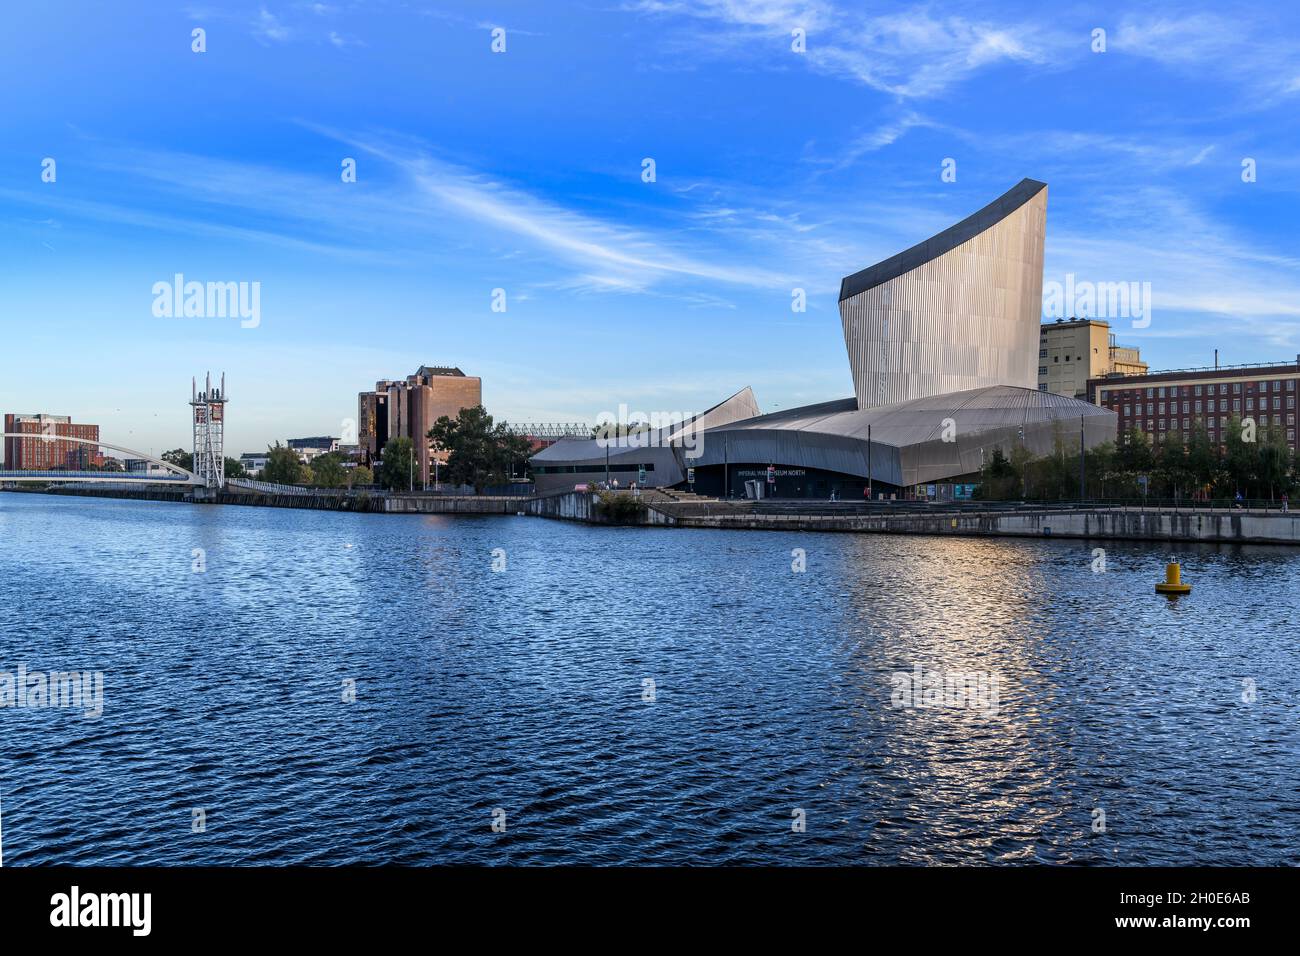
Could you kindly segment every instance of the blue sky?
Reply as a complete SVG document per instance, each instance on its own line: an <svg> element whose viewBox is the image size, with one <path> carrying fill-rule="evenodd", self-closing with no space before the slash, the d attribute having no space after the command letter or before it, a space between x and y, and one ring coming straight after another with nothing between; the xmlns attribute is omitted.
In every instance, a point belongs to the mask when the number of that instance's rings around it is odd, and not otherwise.
<svg viewBox="0 0 1300 956"><path fill-rule="evenodd" d="M1300 15L1262 5L1187 5L869 4L805 0L629 0L609 3L227 2L208 4L56 2L8 7L0 37L0 301L0 411L51 412L102 425L103 438L146 451L188 444L189 376L224 369L231 389L227 450L236 454L284 437L339 432L361 389L427 364L453 364L482 377L488 411L514 421L589 421L623 403L646 412L697 411L750 384L765 411L852 394L836 303L839 279L945 228L1028 176L1050 183L1046 278L1151 283L1154 311L1148 328L1113 321L1121 343L1139 345L1153 369L1236 362L1294 359L1300 348ZM192 280L261 282L261 324L250 329L229 318L156 318L151 287L178 272ZM345 157L357 160L357 183L340 182ZM806 289L807 312L791 312L793 288ZM206 30L206 53L191 51L193 28ZM43 158L56 160L56 182L41 182ZM1258 181L1242 182L1242 159L1254 159ZM493 28L505 29L505 53L491 51ZM939 179L946 158L956 160L956 182ZM495 288L506 290L506 312L490 309ZM643 159L655 160L656 182L642 182ZM791 50L794 29L806 31L806 52ZM1106 30L1106 52L1092 52L1096 28Z"/></svg>

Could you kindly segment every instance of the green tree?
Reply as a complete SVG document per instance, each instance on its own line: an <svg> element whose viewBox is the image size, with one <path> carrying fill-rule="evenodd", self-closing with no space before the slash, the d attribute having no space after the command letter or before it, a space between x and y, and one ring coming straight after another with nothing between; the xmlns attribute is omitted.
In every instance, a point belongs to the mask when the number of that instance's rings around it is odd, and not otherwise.
<svg viewBox="0 0 1300 956"><path fill-rule="evenodd" d="M1115 448L1113 442L1107 441L1087 451L1087 470L1088 492L1090 497L1103 498L1116 493Z"/></svg>
<svg viewBox="0 0 1300 956"><path fill-rule="evenodd" d="M1170 431L1162 438L1155 454L1155 469L1162 486L1162 493L1167 493L1176 500L1187 493L1191 478L1188 466L1186 449L1180 431Z"/></svg>
<svg viewBox="0 0 1300 956"><path fill-rule="evenodd" d="M303 468L296 452L288 447L283 446L277 441L274 446L268 446L268 460L262 471L262 480L269 482L283 484L297 484L303 479Z"/></svg>
<svg viewBox="0 0 1300 956"><path fill-rule="evenodd" d="M325 488L337 488L343 486L347 479L346 471L343 466L341 456L336 453L327 453L314 458L311 465L315 485Z"/></svg>
<svg viewBox="0 0 1300 956"><path fill-rule="evenodd" d="M1011 460L1007 458L1001 447L995 447L981 469L981 480L976 492L976 497L986 500L1006 500L1020 497L1022 488L1021 478Z"/></svg>
<svg viewBox="0 0 1300 956"><path fill-rule="evenodd" d="M379 476L382 487L392 490L411 490L413 479L413 444L409 438L400 437L389 439L382 452L382 466Z"/></svg>
<svg viewBox="0 0 1300 956"><path fill-rule="evenodd" d="M1033 459L1032 453L1024 446L1023 442L1019 442L1012 449L1009 461L1010 466L1018 480L1019 484L1015 489L1011 490L1011 496L1022 499L1027 499L1030 495L1030 464ZM1001 449L995 449L995 454L999 454Z"/></svg>
<svg viewBox="0 0 1300 956"><path fill-rule="evenodd" d="M1051 497L1061 500L1071 497L1078 487L1078 466L1077 443L1067 438L1063 423L1059 419L1053 423L1053 451L1046 463L1047 485Z"/></svg>
<svg viewBox="0 0 1300 956"><path fill-rule="evenodd" d="M229 457L224 458L224 469L226 478L247 478L247 472L240 460Z"/></svg>
<svg viewBox="0 0 1300 956"><path fill-rule="evenodd" d="M652 427L650 423L641 421L621 423L613 420L605 420L592 427L592 438L609 440L628 437L650 431Z"/></svg>
<svg viewBox="0 0 1300 956"><path fill-rule="evenodd" d="M473 485L476 493L481 493L484 487L508 480L515 465L522 469L532 453L532 445L526 438L514 434L504 422L496 424L481 405L462 409L454 420L446 415L439 418L427 434L435 450L449 454L442 472L449 483Z"/></svg>
<svg viewBox="0 0 1300 956"><path fill-rule="evenodd" d="M1119 444L1115 452L1115 468L1124 475L1135 480L1144 475L1150 475L1156 465L1156 459L1151 449L1151 442L1145 433L1135 428L1131 428L1119 438Z"/></svg>
<svg viewBox="0 0 1300 956"><path fill-rule="evenodd" d="M193 471L193 456L192 453L179 448L164 452L160 458L165 462L172 464L189 471Z"/></svg>
<svg viewBox="0 0 1300 956"><path fill-rule="evenodd" d="M1263 438L1258 451L1258 477L1261 495L1266 488L1270 500L1274 499L1275 495L1286 491L1290 484L1288 473L1290 453L1282 426L1270 425L1265 429Z"/></svg>
<svg viewBox="0 0 1300 956"><path fill-rule="evenodd" d="M367 486L374 483L374 476L370 468L363 465L349 470L347 479L348 487L359 486Z"/></svg>
<svg viewBox="0 0 1300 956"><path fill-rule="evenodd" d="M1224 453L1223 462L1228 482L1228 491L1239 492L1246 497L1254 497L1253 491L1258 486L1259 459L1259 445L1257 429L1253 422L1245 428L1240 417L1234 413L1229 419L1224 430Z"/></svg>
<svg viewBox="0 0 1300 956"><path fill-rule="evenodd" d="M1202 497L1208 493L1217 480L1219 469L1219 453L1218 448L1210 437L1204 419L1198 419L1193 426L1187 444L1187 457L1186 461L1190 483L1194 487L1197 497Z"/></svg>

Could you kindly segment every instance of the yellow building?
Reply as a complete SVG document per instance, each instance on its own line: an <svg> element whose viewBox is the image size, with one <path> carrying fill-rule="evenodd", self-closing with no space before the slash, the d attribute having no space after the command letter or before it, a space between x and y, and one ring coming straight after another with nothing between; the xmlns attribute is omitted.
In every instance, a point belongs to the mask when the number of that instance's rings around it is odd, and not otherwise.
<svg viewBox="0 0 1300 956"><path fill-rule="evenodd" d="M1138 348L1116 345L1108 321L1072 318L1068 320L1060 319L1041 325L1038 370L1038 390L1086 400L1088 379L1105 377L1110 374L1138 375L1147 373L1148 365L1141 360Z"/></svg>

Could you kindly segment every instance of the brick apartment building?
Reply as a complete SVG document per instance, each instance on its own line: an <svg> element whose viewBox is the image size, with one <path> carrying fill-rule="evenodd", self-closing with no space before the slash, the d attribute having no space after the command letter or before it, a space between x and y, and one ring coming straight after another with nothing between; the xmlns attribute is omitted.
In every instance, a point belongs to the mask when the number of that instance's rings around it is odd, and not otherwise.
<svg viewBox="0 0 1300 956"><path fill-rule="evenodd" d="M97 445L59 439L84 439L97 443L99 439L99 425L73 424L70 417L44 414L6 414L4 418L4 430L6 434L17 433L24 437L8 437L4 439L4 467L9 470L27 471L78 470L102 467L104 460L102 451Z"/></svg>
<svg viewBox="0 0 1300 956"><path fill-rule="evenodd" d="M1295 362L1158 372L1142 375L1113 375L1088 380L1088 401L1117 412L1119 433L1135 428L1157 442L1171 431L1180 431L1185 440L1197 420L1204 421L1211 439L1223 443L1229 418L1254 418L1259 430L1276 425L1282 429L1291 450L1296 449L1296 403L1300 366L1300 355Z"/></svg>

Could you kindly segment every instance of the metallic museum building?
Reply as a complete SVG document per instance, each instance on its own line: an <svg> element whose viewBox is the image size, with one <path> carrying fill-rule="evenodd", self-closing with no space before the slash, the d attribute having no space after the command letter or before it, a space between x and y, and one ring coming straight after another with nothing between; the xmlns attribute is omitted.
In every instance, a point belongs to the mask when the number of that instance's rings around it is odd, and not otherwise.
<svg viewBox="0 0 1300 956"><path fill-rule="evenodd" d="M843 280L838 302L856 396L767 415L739 416L753 398L746 390L699 417L702 431L687 449L670 434L655 452L667 460L645 474L648 486L682 485L687 468L693 468L697 493L740 496L759 487L768 496L861 498L869 485L874 496L967 497L986 458L999 446L1008 456L1019 444L1037 456L1052 451L1059 437L1073 450L1081 441L1090 448L1116 437L1116 413L1093 404L1037 389L1047 184L1026 179L984 208L933 237ZM532 460L540 491L571 488L585 479L603 480L605 451L588 442L559 442ZM637 449L619 449L619 462L631 465L639 457Z"/></svg>

